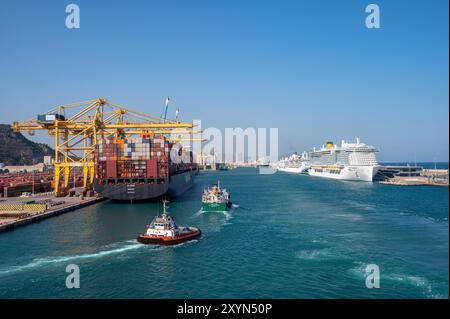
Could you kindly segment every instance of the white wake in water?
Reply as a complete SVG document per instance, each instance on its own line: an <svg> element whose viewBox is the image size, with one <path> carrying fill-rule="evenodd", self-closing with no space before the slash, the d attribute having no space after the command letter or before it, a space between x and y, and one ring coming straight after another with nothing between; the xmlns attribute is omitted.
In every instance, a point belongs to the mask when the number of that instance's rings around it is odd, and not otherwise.
<svg viewBox="0 0 450 319"><path fill-rule="evenodd" d="M212 212L200 210L193 215L195 216L199 216L203 214L223 214L227 220L233 217L232 216L228 211L212 211Z"/></svg>
<svg viewBox="0 0 450 319"><path fill-rule="evenodd" d="M217 213L221 213L225 215L227 219L229 219L233 216L229 213L232 212L234 212L235 209L241 207L237 204L232 204L230 211L205 211L202 209L201 209L194 214L194 216L199 216L203 214L207 214L211 213L212 214Z"/></svg>
<svg viewBox="0 0 450 319"><path fill-rule="evenodd" d="M425 277L395 272L393 273L386 273L386 271L382 271L382 276L381 274L380 279L390 282L390 285L401 283L417 288L427 298L433 298L437 299L448 298L439 294L434 293L432 284ZM361 280L365 280L367 274L365 270L367 265L361 262L356 262L357 266L348 270L350 274L355 277L361 278Z"/></svg>
<svg viewBox="0 0 450 319"><path fill-rule="evenodd" d="M226 220L229 220L233 217L232 214L226 211L223 212L223 213L225 217Z"/></svg>
<svg viewBox="0 0 450 319"><path fill-rule="evenodd" d="M175 245L169 246L164 246L164 248L168 249L173 248L171 249L176 248L178 248L179 247L191 245L199 242L199 240L195 239L192 240L180 243Z"/></svg>
<svg viewBox="0 0 450 319"><path fill-rule="evenodd" d="M209 232L216 232L220 231L222 227L227 226L233 224L229 221L233 218L233 213L235 209L235 208L234 204L233 207L228 211L214 211L212 212L204 211L201 209L194 214L193 216L197 218L198 217L202 216L209 217L208 220ZM224 217L217 217L219 216L223 215L222 216Z"/></svg>
<svg viewBox="0 0 450 319"><path fill-rule="evenodd" d="M204 213L206 213L201 209L195 213L194 216L199 216Z"/></svg>
<svg viewBox="0 0 450 319"><path fill-rule="evenodd" d="M43 258L37 258L28 264L16 266L12 266L6 269L0 270L0 276L30 269L47 265L52 264L72 261L75 260L93 259L115 254L117 254L141 248L146 246L138 243L136 240L131 240L112 244L105 246L105 248L109 248L98 252L85 254L65 256L59 256Z"/></svg>

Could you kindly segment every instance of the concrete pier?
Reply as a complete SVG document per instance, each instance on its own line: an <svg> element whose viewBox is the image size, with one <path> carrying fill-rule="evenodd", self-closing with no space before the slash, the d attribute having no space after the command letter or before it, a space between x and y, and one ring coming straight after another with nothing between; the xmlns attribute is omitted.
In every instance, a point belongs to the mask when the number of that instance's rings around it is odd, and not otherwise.
<svg viewBox="0 0 450 319"><path fill-rule="evenodd" d="M382 184L388 185L407 186L449 186L449 169L424 169L419 166L383 166L374 178Z"/></svg>
<svg viewBox="0 0 450 319"><path fill-rule="evenodd" d="M380 181L380 183L385 185L406 186L449 186L448 179L446 180L436 180L431 178L431 177L420 176L418 177L397 177L389 179L384 181Z"/></svg>
<svg viewBox="0 0 450 319"><path fill-rule="evenodd" d="M16 228L54 216L62 214L103 201L105 198L97 197L87 197L82 199L81 197L70 197L56 198L52 196L46 197L37 196L29 198L12 198L4 200L0 200L0 233L4 231L12 230ZM31 204L23 204L28 201L47 202L47 209L34 211L35 210L28 210ZM34 204L37 205L44 205L42 204ZM20 210L21 205L23 208Z"/></svg>

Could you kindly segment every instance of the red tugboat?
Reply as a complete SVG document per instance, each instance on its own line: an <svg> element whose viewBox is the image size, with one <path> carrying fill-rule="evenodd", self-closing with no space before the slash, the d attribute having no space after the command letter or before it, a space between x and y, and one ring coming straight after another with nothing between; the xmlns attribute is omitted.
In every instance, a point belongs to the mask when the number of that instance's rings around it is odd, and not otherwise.
<svg viewBox="0 0 450 319"><path fill-rule="evenodd" d="M152 245L173 245L195 239L201 236L201 232L200 228L177 225L172 217L167 214L166 207L167 201L163 201L163 214L154 218L150 225L148 225L146 233L139 235L137 241L143 244Z"/></svg>

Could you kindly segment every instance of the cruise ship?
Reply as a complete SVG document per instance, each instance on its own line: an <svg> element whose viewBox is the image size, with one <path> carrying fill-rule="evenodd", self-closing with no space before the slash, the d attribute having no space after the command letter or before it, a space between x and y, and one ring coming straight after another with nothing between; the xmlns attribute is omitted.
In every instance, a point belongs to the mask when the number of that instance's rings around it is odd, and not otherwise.
<svg viewBox="0 0 450 319"><path fill-rule="evenodd" d="M380 168L375 154L379 151L375 147L362 143L359 138L356 138L356 143L348 143L343 140L340 147L329 141L318 150L314 148L310 155L311 166L308 171L308 175L328 178L344 180L367 181L372 182L374 177Z"/></svg>
<svg viewBox="0 0 450 319"><path fill-rule="evenodd" d="M293 154L288 157L282 159L276 163L275 168L279 171L291 173L306 173L308 170L310 165L307 152L303 152L300 156L296 153Z"/></svg>

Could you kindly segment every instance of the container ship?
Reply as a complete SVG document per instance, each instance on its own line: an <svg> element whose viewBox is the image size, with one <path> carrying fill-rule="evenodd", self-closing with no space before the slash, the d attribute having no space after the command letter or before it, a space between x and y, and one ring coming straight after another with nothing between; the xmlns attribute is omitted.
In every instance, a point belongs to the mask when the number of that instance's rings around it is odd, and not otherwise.
<svg viewBox="0 0 450 319"><path fill-rule="evenodd" d="M346 180L367 181L372 182L374 177L380 168L376 156L377 149L374 147L361 142L358 137L355 143L347 143L344 139L339 147L332 142L328 142L318 150L314 149L310 154L310 159L311 165L308 171L309 175L328 178Z"/></svg>
<svg viewBox="0 0 450 319"><path fill-rule="evenodd" d="M198 170L197 166L193 161L193 153L185 148L173 149L178 153L180 160L176 162L172 162L170 154L175 145L167 140L163 134L158 136L142 136L138 138L130 138L126 139L110 138L100 139L95 147L94 155L96 168L96 176L93 187L95 191L105 198L124 201L143 200L150 200L164 196L170 198L180 195L189 189L193 184L195 176Z"/></svg>

